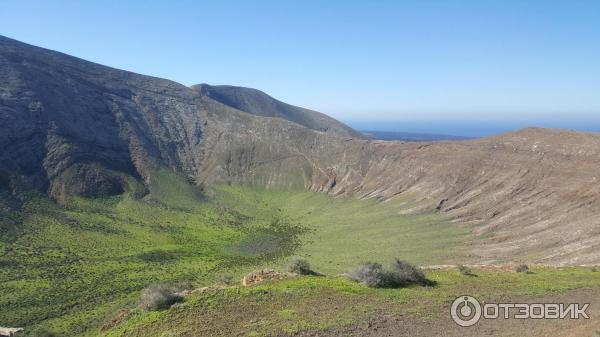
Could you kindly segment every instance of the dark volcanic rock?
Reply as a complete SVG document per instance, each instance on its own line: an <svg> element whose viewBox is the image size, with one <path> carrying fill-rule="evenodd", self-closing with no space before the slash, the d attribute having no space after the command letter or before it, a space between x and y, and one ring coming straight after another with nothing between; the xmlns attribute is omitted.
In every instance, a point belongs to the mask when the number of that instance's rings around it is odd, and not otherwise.
<svg viewBox="0 0 600 337"><path fill-rule="evenodd" d="M62 173L53 185L55 191L51 191L51 195L59 196L63 197L67 195L77 195L87 197L96 197L117 195L121 194L125 191L123 179L116 173L98 164L89 164L77 163L72 165Z"/></svg>
<svg viewBox="0 0 600 337"><path fill-rule="evenodd" d="M93 186L100 187L108 185L95 186L98 181L90 180L90 174L83 173L81 166L74 169L80 177L91 183L90 187L85 187L71 179L60 179L65 172L78 163L94 163L96 167L102 167L134 176L147 178L152 167L163 165L180 168L180 161L193 161L186 151L189 143L198 141L196 136L202 123L194 92L183 86L169 81L138 75L101 66L62 54L23 44L0 36L0 142L2 149L0 156L0 169L19 173L35 187L42 189L48 188L51 194L62 189L53 186L59 179L61 185L74 183L78 185L67 189L87 195L95 195L89 189ZM113 185L110 191L117 192Z"/></svg>

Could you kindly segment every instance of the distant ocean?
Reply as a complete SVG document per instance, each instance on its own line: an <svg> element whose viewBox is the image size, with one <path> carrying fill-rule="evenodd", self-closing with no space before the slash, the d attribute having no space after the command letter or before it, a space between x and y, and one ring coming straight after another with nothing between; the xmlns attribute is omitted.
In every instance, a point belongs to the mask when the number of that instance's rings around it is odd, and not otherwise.
<svg viewBox="0 0 600 337"><path fill-rule="evenodd" d="M451 136L461 138L478 138L506 133L528 127L539 127L569 129L592 132L600 132L600 120L596 122L584 121L548 121L544 122L534 121L349 121L343 121L351 127L357 130L366 131L376 131L439 135Z"/></svg>

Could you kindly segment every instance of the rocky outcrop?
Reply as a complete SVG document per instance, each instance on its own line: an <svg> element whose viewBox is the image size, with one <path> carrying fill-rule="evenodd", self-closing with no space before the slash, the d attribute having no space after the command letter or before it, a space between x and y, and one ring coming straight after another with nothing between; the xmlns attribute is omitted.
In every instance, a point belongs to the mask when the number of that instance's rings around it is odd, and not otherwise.
<svg viewBox="0 0 600 337"><path fill-rule="evenodd" d="M254 271L243 277L242 283L243 286L250 286L262 283L269 281L281 280L289 278L297 277L297 274L286 272L279 272L272 269L263 269L261 270Z"/></svg>
<svg viewBox="0 0 600 337"><path fill-rule="evenodd" d="M20 336L24 330L23 328L6 328L0 327L0 337L13 337Z"/></svg>

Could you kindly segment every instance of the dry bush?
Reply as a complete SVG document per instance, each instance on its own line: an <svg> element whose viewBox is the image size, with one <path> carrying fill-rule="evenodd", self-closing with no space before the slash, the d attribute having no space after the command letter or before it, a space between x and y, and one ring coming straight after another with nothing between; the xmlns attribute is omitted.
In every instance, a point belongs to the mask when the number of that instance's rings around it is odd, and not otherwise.
<svg viewBox="0 0 600 337"><path fill-rule="evenodd" d="M226 272L218 275L217 275L216 279L216 283L224 285L231 285L233 282L234 276L232 273Z"/></svg>
<svg viewBox="0 0 600 337"><path fill-rule="evenodd" d="M301 257L292 257L289 261L287 267L287 271L293 273L295 273L301 275L310 275L314 274L308 261L305 259Z"/></svg>
<svg viewBox="0 0 600 337"><path fill-rule="evenodd" d="M420 269L409 263L398 259L396 259L388 268L384 268L382 264L370 262L365 263L352 270L348 275L351 279L364 284L370 287L381 288L392 288L401 287L413 284L426 285L430 283L426 278L424 274Z"/></svg>
<svg viewBox="0 0 600 337"><path fill-rule="evenodd" d="M175 292L172 288L168 286L163 284L153 285L143 289L141 298L140 302L140 306L146 310L150 311L155 310L160 310L169 308L172 305L183 300L183 298L175 293Z"/></svg>
<svg viewBox="0 0 600 337"><path fill-rule="evenodd" d="M525 264L519 264L515 269L516 272L519 273L529 273L529 266Z"/></svg>
<svg viewBox="0 0 600 337"><path fill-rule="evenodd" d="M457 268L459 272L463 275L469 276L473 275L473 274L472 270L468 267L463 265L457 265Z"/></svg>

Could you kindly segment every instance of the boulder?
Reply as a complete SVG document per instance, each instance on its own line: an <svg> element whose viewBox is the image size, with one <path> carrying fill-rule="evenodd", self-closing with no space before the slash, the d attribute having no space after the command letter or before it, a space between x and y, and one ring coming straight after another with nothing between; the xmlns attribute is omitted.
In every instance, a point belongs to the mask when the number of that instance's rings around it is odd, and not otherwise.
<svg viewBox="0 0 600 337"><path fill-rule="evenodd" d="M25 330L22 328L6 328L0 327L0 337L14 337L20 335L19 333Z"/></svg>

